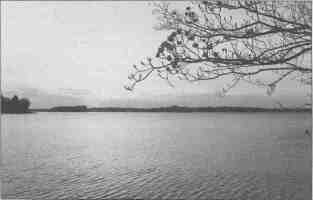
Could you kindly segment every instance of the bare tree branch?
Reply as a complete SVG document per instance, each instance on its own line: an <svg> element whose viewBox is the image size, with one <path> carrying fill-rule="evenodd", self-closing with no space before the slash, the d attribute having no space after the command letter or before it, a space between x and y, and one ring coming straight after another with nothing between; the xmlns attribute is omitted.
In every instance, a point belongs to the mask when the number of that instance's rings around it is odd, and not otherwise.
<svg viewBox="0 0 313 200"><path fill-rule="evenodd" d="M157 29L168 31L170 35L159 45L154 59L149 58L141 63L141 67L136 67L134 73L129 77L131 84L126 89L133 90L136 84L150 77L155 71L162 78L168 81L170 76L177 77L181 80L194 81L211 80L226 77L231 77L233 81L229 86L234 87L241 80L247 81L268 87L271 92L282 80L294 74L301 76L301 83L312 85L312 75L311 55L312 49L311 2L305 1L279 1L273 0L269 1L257 0L211 0L209 1L193 2L183 10L171 9L169 3L158 3L154 12L158 15L160 23ZM266 76L261 75L270 72L276 76ZM258 79L263 76L262 82ZM267 81L268 77L273 78Z"/></svg>

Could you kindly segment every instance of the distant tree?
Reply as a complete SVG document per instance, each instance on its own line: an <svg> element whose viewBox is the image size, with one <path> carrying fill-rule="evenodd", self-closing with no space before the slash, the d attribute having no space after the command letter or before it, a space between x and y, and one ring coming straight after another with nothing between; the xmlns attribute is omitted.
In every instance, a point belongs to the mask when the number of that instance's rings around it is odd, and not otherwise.
<svg viewBox="0 0 313 200"><path fill-rule="evenodd" d="M19 102L20 111L21 110L24 112L28 111L30 105L30 101L28 99L24 98L22 98Z"/></svg>
<svg viewBox="0 0 313 200"><path fill-rule="evenodd" d="M11 100L13 103L17 103L19 99L18 96L14 95Z"/></svg>
<svg viewBox="0 0 313 200"><path fill-rule="evenodd" d="M2 96L1 97L1 112L4 113L24 113L29 112L30 101L28 99L24 98L23 98L19 100L18 96L14 95L12 99Z"/></svg>
<svg viewBox="0 0 313 200"><path fill-rule="evenodd" d="M213 80L228 77L230 81L222 91L225 93L239 82L243 81L260 86L265 86L269 95L274 91L278 83L287 77L297 80L306 85L312 85L312 67L311 63L312 43L312 9L310 1L279 1L273 0L269 1L255 0L211 0L194 2L182 9L171 9L168 3L156 4L156 10L160 23L157 29L169 31L167 39L161 43L158 48L154 59L149 57L142 61L140 65L133 65L134 72L129 75L130 83L125 89L132 90L139 83L150 77L154 72L170 83L171 77L176 77L183 80L194 81Z"/></svg>
<svg viewBox="0 0 313 200"><path fill-rule="evenodd" d="M10 100L10 98L5 97L1 95L1 111L2 113L7 112Z"/></svg>

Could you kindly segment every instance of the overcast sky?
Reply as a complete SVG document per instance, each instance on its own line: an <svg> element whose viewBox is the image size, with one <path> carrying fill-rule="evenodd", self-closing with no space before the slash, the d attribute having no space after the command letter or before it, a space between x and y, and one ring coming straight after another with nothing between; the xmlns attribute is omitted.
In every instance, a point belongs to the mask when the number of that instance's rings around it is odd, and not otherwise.
<svg viewBox="0 0 313 200"><path fill-rule="evenodd" d="M184 82L175 82L175 88L171 88L164 81L154 78L141 85L131 94L122 87L127 83L127 77L132 65L140 62L142 58L155 55L159 43L166 38L167 32L157 31L153 28L157 23L157 19L152 13L153 6L149 3L141 1L135 2L74 2L70 1L58 2L47 2L21 1L9 2L1 2L1 50L2 54L1 61L1 86L4 93L11 94L15 93L31 98L33 107L52 106L57 103L82 103L94 106L103 105L103 102L111 102L117 100L122 103L134 99L139 103L162 95L162 102L166 102L168 97L170 103L179 103L178 99L184 96L188 96L188 102L197 101L199 96L213 96L226 83L222 81L214 81L191 84ZM302 98L309 91L296 82L290 81L284 81L279 87L276 96L284 95ZM265 89L245 84L241 84L228 95L242 96L247 95L259 96L266 99ZM57 102L53 103L52 95Z"/></svg>

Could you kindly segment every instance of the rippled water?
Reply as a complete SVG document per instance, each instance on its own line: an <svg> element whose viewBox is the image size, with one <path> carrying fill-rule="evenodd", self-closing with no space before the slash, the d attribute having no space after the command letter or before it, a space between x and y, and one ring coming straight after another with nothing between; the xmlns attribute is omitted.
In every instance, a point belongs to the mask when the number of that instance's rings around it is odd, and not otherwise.
<svg viewBox="0 0 313 200"><path fill-rule="evenodd" d="M1 120L2 146L2 166L1 170L2 198L60 199L65 198L151 198L174 199L180 198L189 199L245 199L268 200L283 199L297 200L311 199L311 171L312 167L311 138L304 134L305 129L311 129L311 115L300 113L253 113L247 114L231 113L78 113L39 113L23 115L3 115Z"/></svg>

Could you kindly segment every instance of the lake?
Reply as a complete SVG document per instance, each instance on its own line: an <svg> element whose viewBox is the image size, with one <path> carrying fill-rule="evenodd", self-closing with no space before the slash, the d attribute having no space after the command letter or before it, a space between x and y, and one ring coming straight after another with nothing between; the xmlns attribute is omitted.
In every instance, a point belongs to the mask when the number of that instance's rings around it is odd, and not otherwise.
<svg viewBox="0 0 313 200"><path fill-rule="evenodd" d="M2 153L1 179L2 183L2 198L37 199L111 198L206 199L301 200L311 199L311 181L312 159L311 138L305 134L305 129L311 129L312 117L310 113L38 113L22 115L1 115Z"/></svg>

